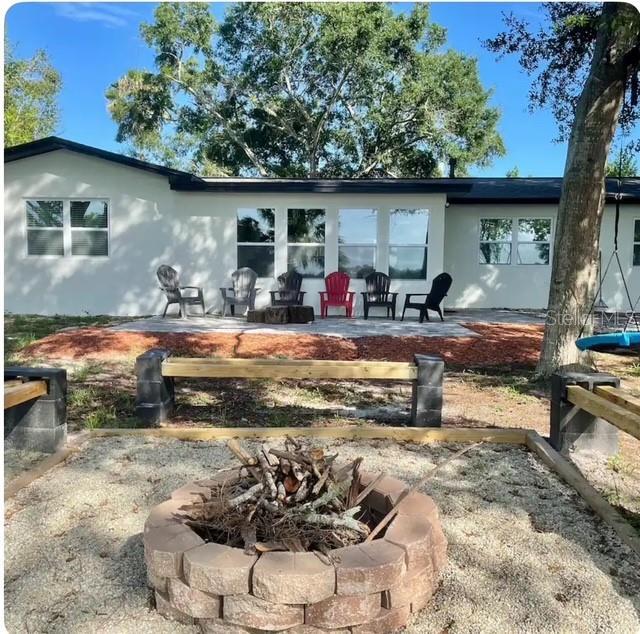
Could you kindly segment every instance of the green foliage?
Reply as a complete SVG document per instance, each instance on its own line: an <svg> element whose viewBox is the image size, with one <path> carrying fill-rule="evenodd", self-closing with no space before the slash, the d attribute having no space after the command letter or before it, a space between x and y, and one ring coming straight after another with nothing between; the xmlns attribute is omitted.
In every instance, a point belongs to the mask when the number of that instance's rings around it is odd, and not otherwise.
<svg viewBox="0 0 640 634"><path fill-rule="evenodd" d="M319 176L323 177L428 176L438 173L438 163L454 156L461 174L471 165L486 165L505 150L496 128L499 112L489 105L490 92L481 86L476 60L444 48L445 29L430 22L427 5L418 5L409 15L397 15L382 3L241 3L230 5L223 23L217 26L206 4L164 3L156 9L154 23L142 25L142 38L155 52L155 71L131 70L107 90L110 113L118 125L118 140L130 142L138 154L155 157L166 163L207 173L291 177Z"/></svg>
<svg viewBox="0 0 640 634"><path fill-rule="evenodd" d="M37 51L31 59L16 59L11 43L5 38L4 87L4 144L8 147L31 141L54 133L59 117L57 97L61 87L61 79L59 73L53 67L44 51Z"/></svg>
<svg viewBox="0 0 640 634"><path fill-rule="evenodd" d="M543 26L535 28L526 21L512 14L504 15L506 30L484 43L487 48L501 57L508 54L517 55L521 67L534 78L529 94L531 107L549 107L558 123L558 140L566 140L571 130L577 102L590 69L596 42L596 37L602 17L602 3L548 2L542 4ZM622 51L621 60L610 60L610 63L629 63L629 77L638 71L638 43L640 39L640 15L636 10L632 19L625 17L624 24L614 24L613 28L624 31L629 45L627 51ZM627 96L619 120L623 132L629 132L640 118L640 108L631 101L631 81L627 82Z"/></svg>
<svg viewBox="0 0 640 634"><path fill-rule="evenodd" d="M606 171L608 177L633 177L639 175L638 165L630 148L621 148L618 152L607 164Z"/></svg>
<svg viewBox="0 0 640 634"><path fill-rule="evenodd" d="M508 178L515 178L520 177L520 172L518 166L514 166L514 167L508 170L507 171L505 175Z"/></svg>

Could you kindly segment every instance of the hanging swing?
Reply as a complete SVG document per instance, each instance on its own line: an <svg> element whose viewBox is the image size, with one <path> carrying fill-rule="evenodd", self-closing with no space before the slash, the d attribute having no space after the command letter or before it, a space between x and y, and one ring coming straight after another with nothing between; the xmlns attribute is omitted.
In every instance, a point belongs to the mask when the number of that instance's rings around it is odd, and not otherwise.
<svg viewBox="0 0 640 634"><path fill-rule="evenodd" d="M586 318L582 325L576 345L581 351L589 351L604 352L621 355L640 354L640 326L635 311L640 301L640 295L636 301L632 302L626 279L618 253L618 234L620 210L622 195L622 158L623 154L621 149L620 153L617 183L614 235L614 249L609 259L603 276L599 265L599 283L597 291ZM591 336L582 337L582 335L596 304L603 313L606 309L606 305L602 299L602 288L612 262L615 258L623 284L626 296L631 310L624 327L621 331L596 334ZM628 329L632 321L635 323L636 331L631 333Z"/></svg>

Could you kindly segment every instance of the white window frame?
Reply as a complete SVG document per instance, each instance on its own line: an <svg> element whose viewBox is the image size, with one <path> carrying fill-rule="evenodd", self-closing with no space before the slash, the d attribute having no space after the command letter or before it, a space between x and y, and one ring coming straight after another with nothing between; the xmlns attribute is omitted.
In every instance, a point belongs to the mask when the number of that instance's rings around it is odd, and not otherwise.
<svg viewBox="0 0 640 634"><path fill-rule="evenodd" d="M425 280L427 280L429 275L428 256L429 258L429 244L431 232L431 210L426 207L397 207L389 209L388 218L389 225L388 230L389 241L387 246L388 256L388 266L387 273L391 276L390 270L391 252L391 248L413 247L417 247L426 249L427 257L427 269L425 273ZM394 211L404 211L402 210L421 211L426 211L427 215L427 238L426 242L405 243L391 242L391 221ZM392 277L392 279L402 281L415 282L422 281L422 278L402 278Z"/></svg>
<svg viewBox="0 0 640 634"><path fill-rule="evenodd" d="M515 264L519 266L550 266L552 253L551 253L553 233L553 218L542 216L519 216L514 228L515 246ZM549 236L549 240L533 240L519 241L519 225L521 220L548 220L550 225ZM549 244L549 261L546 263L533 262L529 263L523 263L518 261L518 248L520 244L526 245L533 244ZM513 259L513 251L512 253L512 261Z"/></svg>
<svg viewBox="0 0 640 634"><path fill-rule="evenodd" d="M289 267L289 251L290 247L297 247L301 246L306 247L322 247L323 251L324 264L323 269L323 276L320 278L303 276L304 279L323 279L327 275L326 264L327 218L327 207L321 207L305 206L295 207L291 206L286 208L285 214L287 245L287 271ZM288 225L289 211L301 209L306 211L312 209L322 210L324 214L325 233L323 242L289 242L288 235Z"/></svg>
<svg viewBox="0 0 640 634"><path fill-rule="evenodd" d="M483 215L478 220L478 262L480 266L550 266L552 259L552 252L555 227L553 217L549 216L531 216L523 215L515 216L493 215ZM550 223L550 233L549 240L539 241L521 241L518 239L519 231L519 224L521 220L548 220ZM549 263L522 263L518 262L518 246L521 244L549 244ZM511 240L482 240L482 220L511 220ZM480 245L485 244L510 244L510 261L505 263L491 263L480 261Z"/></svg>
<svg viewBox="0 0 640 634"><path fill-rule="evenodd" d="M377 270L378 264L378 237L379 213L379 208L352 207L338 208L338 262L337 269L339 272L339 258L340 248L345 247L362 247L373 248L374 252L373 264L374 270ZM373 243L363 242L356 242L340 243L340 216L341 212L350 212L352 211L369 211L374 213L375 217L375 230L374 241Z"/></svg>
<svg viewBox="0 0 640 634"><path fill-rule="evenodd" d="M26 258L49 259L57 259L69 257L76 259L108 259L111 255L111 220L112 208L111 199L105 196L101 197L92 196L82 197L75 196L73 197L30 196L22 198L24 254ZM74 227L72 231L105 231L107 235L107 255L78 255L72 253L72 233L70 208L73 201L99 201L107 203L107 228ZM28 215L26 211L26 205L27 201L60 201L63 205L63 222L62 227L28 227ZM63 231L63 255L47 255L29 254L28 249L28 233L29 229Z"/></svg>
<svg viewBox="0 0 640 634"><path fill-rule="evenodd" d="M239 268L238 255L238 247L244 246L259 247L273 247L273 276L258 276L258 279L275 279L276 265L276 247L275 222L277 211L275 207L240 207L236 209L236 268ZM258 210L259 209L268 209L272 211L274 215L274 237L272 241L268 242L249 242L243 241L241 242L237 240L238 234L238 214L243 211L247 210L248 211Z"/></svg>
<svg viewBox="0 0 640 634"><path fill-rule="evenodd" d="M516 219L510 216L489 215L487 216L481 216L478 220L478 263L482 266L511 266L514 262L514 251L513 247L514 243L514 238L518 237L513 233L518 230L513 228L517 226ZM509 220L511 223L511 236L510 240L486 240L482 239L482 220ZM482 244L508 244L510 247L510 253L509 262L501 262L493 263L481 261L480 254L481 250L480 248Z"/></svg>

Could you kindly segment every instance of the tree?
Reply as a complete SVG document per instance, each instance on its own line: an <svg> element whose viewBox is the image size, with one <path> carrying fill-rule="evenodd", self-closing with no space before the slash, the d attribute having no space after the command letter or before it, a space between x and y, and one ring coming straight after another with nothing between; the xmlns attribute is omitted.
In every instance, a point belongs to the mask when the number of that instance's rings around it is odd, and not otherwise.
<svg viewBox="0 0 640 634"><path fill-rule="evenodd" d="M518 166L514 166L514 167L508 170L507 171L505 175L508 178L515 178L520 177L520 172Z"/></svg>
<svg viewBox="0 0 640 634"><path fill-rule="evenodd" d="M615 156L613 156L611 161L607 163L606 174L609 177L624 177L622 178L638 176L640 174L637 163L632 152L629 148L621 148Z"/></svg>
<svg viewBox="0 0 640 634"><path fill-rule="evenodd" d="M4 88L4 142L7 147L31 141L54 133L59 119L59 111L57 97L61 87L61 77L52 65L44 51L37 51L32 58L18 59L10 43L5 39Z"/></svg>
<svg viewBox="0 0 640 634"><path fill-rule="evenodd" d="M530 94L531 106L550 106L559 125L559 138L569 137L563 184L558 210L547 319L538 374L547 376L560 367L589 361L576 349L575 342L595 294L600 233L605 197L606 160L618 125L628 132L640 116L636 101L640 48L640 17L633 5L618 3L593 4L573 3L545 3L548 21L534 34L527 23L511 15L506 18L507 30L486 43L489 49L501 54L518 53L521 66L535 77Z"/></svg>
<svg viewBox="0 0 640 634"><path fill-rule="evenodd" d="M437 164L453 156L462 172L470 165L486 165L505 150L496 127L500 113L489 105L490 93L481 86L476 60L451 50L444 51L445 29L430 22L426 5L419 5L409 15L397 15L383 3L238 3L230 6L222 23L217 27L205 3L163 3L156 9L154 23L141 25L142 38L155 52L155 71L131 70L107 90L110 113L118 125L117 140L130 142L138 153L159 156L168 162L191 161L197 170L204 165L230 174L290 177L364 177L429 176L437 173Z"/></svg>

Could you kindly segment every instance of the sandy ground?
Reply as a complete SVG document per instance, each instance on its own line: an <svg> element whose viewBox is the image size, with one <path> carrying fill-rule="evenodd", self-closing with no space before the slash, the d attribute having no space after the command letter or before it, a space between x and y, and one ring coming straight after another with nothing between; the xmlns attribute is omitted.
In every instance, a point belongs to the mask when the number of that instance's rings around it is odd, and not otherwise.
<svg viewBox="0 0 640 634"><path fill-rule="evenodd" d="M640 559L621 544L614 533L594 517L574 491L564 485L524 449L486 444L451 463L430 482L428 491L440 506L444 530L450 542L448 565L431 608L416 616L407 631L411 633L560 632L572 633L609 632L631 634L640 631ZM172 488L232 463L223 444L151 439L117 438L94 440L65 465L54 469L7 502L5 518L5 618L8 632L85 633L197 632L196 628L168 622L154 612L145 579L141 531L149 508L167 498ZM395 470L397 475L411 483L457 448L453 445L420 446L386 441L317 443L338 450L344 458L362 455L369 470Z"/></svg>
<svg viewBox="0 0 640 634"><path fill-rule="evenodd" d="M41 452L18 449L11 447L5 446L4 451L4 474L5 482L8 482L15 478L25 471L33 468L41 461L49 455Z"/></svg>

